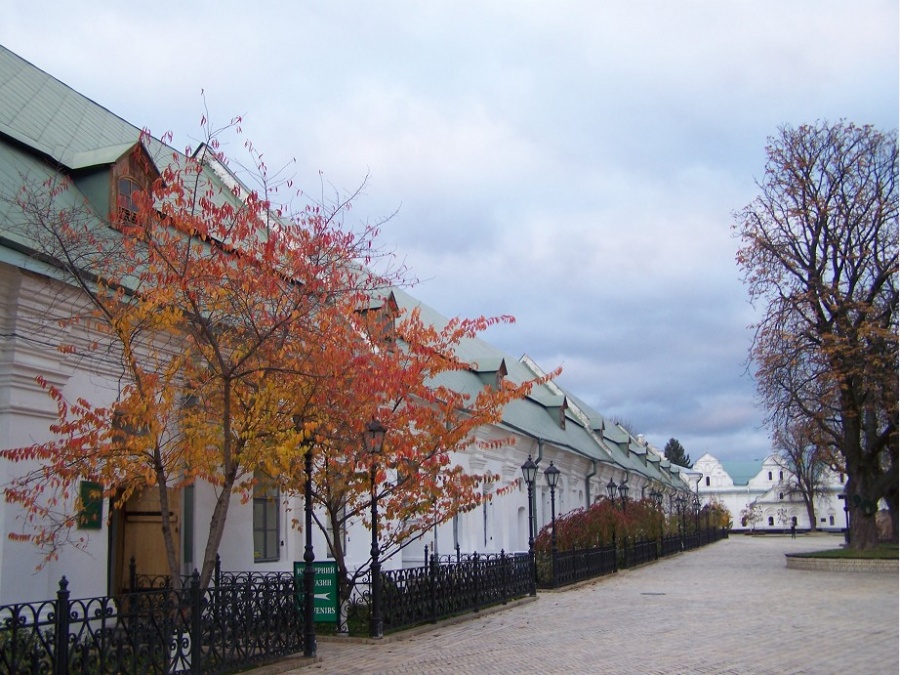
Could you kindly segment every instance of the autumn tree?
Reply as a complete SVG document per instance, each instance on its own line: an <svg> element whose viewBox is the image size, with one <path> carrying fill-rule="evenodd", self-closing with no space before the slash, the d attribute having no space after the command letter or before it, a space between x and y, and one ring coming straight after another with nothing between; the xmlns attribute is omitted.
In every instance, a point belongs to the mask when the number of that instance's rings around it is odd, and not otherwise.
<svg viewBox="0 0 900 675"><path fill-rule="evenodd" d="M102 218L88 204L61 208L53 197L66 192L67 184L28 186L18 198L33 255L51 263L62 279L66 305L79 308L60 319L70 338L58 348L77 357L116 359L121 369L121 387L114 401L68 400L59 386L41 380L59 408L52 441L1 452L6 459L34 462L37 466L6 486L6 498L25 507L30 530L19 535L55 554L76 522L75 485L84 478L101 484L114 509L142 490L155 490L159 496L163 538L171 576L178 584L179 570L169 505L172 494L200 480L217 488L200 575L202 585L210 580L233 494L248 500L257 480L274 481L287 494L304 491L303 455L309 451L315 459L313 491L317 521L340 568L344 599L367 565L349 571L340 535L351 520L367 523L372 499L377 497L384 517L379 539L388 558L427 529L479 504L497 475L465 472L453 454L474 445L476 427L500 421L504 403L526 395L537 379L464 390L440 383L471 366L456 357L455 347L502 318L454 319L439 327L423 321L416 310L403 314L396 307L389 288L405 281L398 273L371 273L378 225L351 232L341 220L353 199L310 205L294 215L271 201L264 163L252 152L263 186L256 192L235 179L210 132L208 141L191 158L172 152L147 136L135 145L129 159L133 172L149 178ZM383 454L376 459L360 451L364 424L375 417L390 430Z"/></svg>
<svg viewBox="0 0 900 675"><path fill-rule="evenodd" d="M676 438L670 438L664 449L664 457L673 464L687 468L690 468L692 464L690 457L686 452L681 443Z"/></svg>
<svg viewBox="0 0 900 675"><path fill-rule="evenodd" d="M158 491L169 570L176 583L180 576L168 503L171 493L202 479L217 488L201 570L201 584L210 580L233 493L248 499L257 472L281 465L312 432L314 426L294 423L297 416L309 418L320 382L337 377L348 366L320 357L332 342L360 341L351 318L370 292L387 284L387 279L357 272L371 260L375 225L354 233L342 227L343 202L330 209L313 204L292 215L270 201L270 194L245 188L228 170L225 158L216 150L217 134L210 131L207 143L189 158L146 136L137 141L128 160L131 172L144 178L139 189L120 195L108 214L95 212L87 203L59 209L57 196L66 191L69 183L27 185L17 199L24 216L23 226L35 256L51 264L67 287L78 289L84 310L63 318L65 328L82 330L83 340L58 344L67 353L117 360L122 373L116 401L67 400L62 390L44 379L41 383L59 407L52 441L1 452L6 459L36 463L36 468L13 480L5 489L6 499L24 506L30 530L19 534L53 554L75 522L74 486L84 478L101 484L113 507L122 506L131 494L150 488ZM254 153L255 168L265 176L265 166Z"/></svg>
<svg viewBox="0 0 900 675"><path fill-rule="evenodd" d="M777 464L788 473L787 488L789 493L799 495L804 504L812 532L817 529L817 520L815 506L816 499L826 497L825 481L830 467L828 453L822 451L816 441L815 428L806 421L789 424L784 428L776 430L773 439L774 459Z"/></svg>
<svg viewBox="0 0 900 675"><path fill-rule="evenodd" d="M768 142L765 175L758 183L760 195L736 214L735 228L742 244L737 256L752 300L763 308L751 349L758 389L773 428L782 427L787 420L805 419L816 428L817 437L842 457L848 474L847 492L852 521L851 546L868 549L878 542L874 514L882 497L889 503L896 530L897 498L898 345L897 341L898 249L897 134L848 123L824 124L783 128Z"/></svg>
<svg viewBox="0 0 900 675"><path fill-rule="evenodd" d="M470 379L453 377L468 371L472 365L461 360L456 348L494 323L512 321L511 317L452 319L440 325L424 321L418 308L398 308L393 295L374 299L355 317L359 333L367 339L333 347L325 358L350 365L339 377L317 384L316 405L307 420L316 430L307 447L314 459L313 496L316 522L338 567L339 593L344 607L350 600L357 581L370 572L371 559L349 566L344 536L350 523L363 521L371 529L370 506L377 499L380 516L378 536L381 559L388 559L438 525L479 505L492 494L512 486L496 484L500 476L487 472L467 472L455 458L462 451L484 445L474 433L481 426L500 423L505 403L526 396L533 386L557 374L518 382L506 379L472 388ZM382 452L377 456L367 455L361 437L366 424L373 418L387 429ZM285 488L297 490L303 485L295 480ZM283 475L298 476L286 470Z"/></svg>

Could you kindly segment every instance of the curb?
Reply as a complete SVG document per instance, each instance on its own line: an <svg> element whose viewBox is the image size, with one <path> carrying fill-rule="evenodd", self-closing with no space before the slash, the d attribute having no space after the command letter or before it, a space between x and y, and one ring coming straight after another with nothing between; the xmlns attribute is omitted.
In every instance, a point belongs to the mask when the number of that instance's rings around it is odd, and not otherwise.
<svg viewBox="0 0 900 675"><path fill-rule="evenodd" d="M795 554L785 554L787 568L800 570L834 572L863 573L898 573L898 560L838 558L829 558L811 557Z"/></svg>

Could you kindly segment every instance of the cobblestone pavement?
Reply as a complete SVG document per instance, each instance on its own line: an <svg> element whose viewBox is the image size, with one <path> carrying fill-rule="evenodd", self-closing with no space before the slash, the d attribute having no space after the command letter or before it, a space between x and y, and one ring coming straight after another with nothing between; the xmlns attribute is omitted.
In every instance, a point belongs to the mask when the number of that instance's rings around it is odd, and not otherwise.
<svg viewBox="0 0 900 675"><path fill-rule="evenodd" d="M443 626L400 640L370 645L321 642L318 647L319 662L288 671L294 675L396 673L423 674L512 673L727 673L731 674L834 673L873 675L898 673L898 578L896 574L819 572L786 569L784 553L836 548L842 540L834 535L748 537L737 535L707 547L563 591L540 593L536 601L453 625Z"/></svg>

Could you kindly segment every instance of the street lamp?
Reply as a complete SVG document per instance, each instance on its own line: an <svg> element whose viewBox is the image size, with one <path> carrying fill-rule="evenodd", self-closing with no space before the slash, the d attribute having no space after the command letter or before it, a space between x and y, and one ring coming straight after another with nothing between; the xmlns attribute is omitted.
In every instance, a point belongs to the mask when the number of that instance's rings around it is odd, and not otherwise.
<svg viewBox="0 0 900 675"><path fill-rule="evenodd" d="M699 533L699 518L701 502L698 494L694 494L693 499L693 506L695 518L695 528Z"/></svg>
<svg viewBox="0 0 900 675"><path fill-rule="evenodd" d="M618 487L618 492L621 499L623 514L626 510L626 503L627 497L629 490L627 483L627 477Z"/></svg>
<svg viewBox="0 0 900 675"><path fill-rule="evenodd" d="M313 510L312 495L312 473L313 469L312 454L312 443L305 442L304 465L306 477L304 493L305 537L303 582L304 580L304 657L315 657L317 653L317 640L315 630L314 604L315 600L315 573L314 564L315 558L312 540L312 515ZM303 421L301 415L295 415L293 419L296 431L301 432Z"/></svg>
<svg viewBox="0 0 900 675"><path fill-rule="evenodd" d="M614 501L616 497L617 493L617 486L612 477L609 482L606 486L607 496L610 501Z"/></svg>
<svg viewBox="0 0 900 675"><path fill-rule="evenodd" d="M658 522L659 520L659 537L662 541L664 534L664 525L661 512L661 506L663 499L662 493L654 487L649 494L651 501L655 506Z"/></svg>
<svg viewBox="0 0 900 675"><path fill-rule="evenodd" d="M536 595L536 570L534 554L534 522L533 491L538 469L537 465L529 454L527 461L521 467L524 479L527 485L528 505L528 543L529 557L532 571L531 576L531 596Z"/></svg>
<svg viewBox="0 0 900 675"><path fill-rule="evenodd" d="M372 561L371 565L372 587L372 610L370 620L370 637L380 639L383 635L383 624L381 602L381 567L379 559L377 497L377 488L376 484L377 472L377 458L382 450L386 429L381 423L373 419L367 424L363 437L365 448L372 458L371 471L371 506L372 536L371 551Z"/></svg>
<svg viewBox="0 0 900 675"><path fill-rule="evenodd" d="M677 507L680 519L681 531L682 545L682 549L684 549L685 541L685 531L684 512L686 501L685 497L680 494L675 498L676 507Z"/></svg>
<svg viewBox="0 0 900 675"><path fill-rule="evenodd" d="M555 516L555 490L559 482L560 472L552 462L545 471L545 478L551 494L551 542L552 574L554 588L557 584L557 567L556 563L557 555L557 542Z"/></svg>

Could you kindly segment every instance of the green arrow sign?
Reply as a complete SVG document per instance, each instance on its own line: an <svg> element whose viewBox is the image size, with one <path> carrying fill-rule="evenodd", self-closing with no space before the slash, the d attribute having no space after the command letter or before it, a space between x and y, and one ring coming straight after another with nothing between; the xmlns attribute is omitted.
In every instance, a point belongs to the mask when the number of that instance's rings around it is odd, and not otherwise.
<svg viewBox="0 0 900 675"><path fill-rule="evenodd" d="M333 561L313 562L313 568L315 572L313 612L316 622L331 623L337 623L338 615L338 599L337 566ZM305 562L294 562L294 569L295 580L298 590L298 601L302 601L304 593L304 584L303 575L305 567Z"/></svg>

